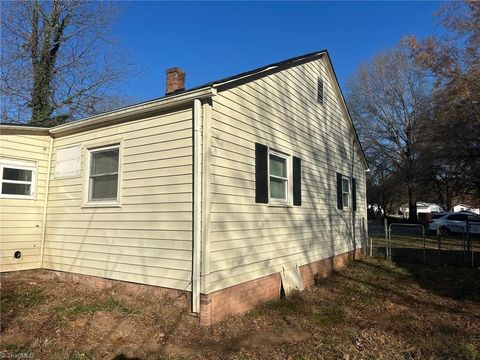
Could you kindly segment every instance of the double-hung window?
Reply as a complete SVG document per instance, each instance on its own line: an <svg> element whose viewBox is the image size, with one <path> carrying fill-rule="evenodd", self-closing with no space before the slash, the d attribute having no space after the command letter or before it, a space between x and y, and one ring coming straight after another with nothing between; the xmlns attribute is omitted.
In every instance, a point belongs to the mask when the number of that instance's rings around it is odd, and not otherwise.
<svg viewBox="0 0 480 360"><path fill-rule="evenodd" d="M0 159L0 173L1 177L0 186L0 198L34 199L35 191L36 164L33 162L27 162L16 160Z"/></svg>
<svg viewBox="0 0 480 360"><path fill-rule="evenodd" d="M350 209L353 211L357 211L357 183L355 178L351 177L344 176L340 173L336 173L337 185L337 209Z"/></svg>
<svg viewBox="0 0 480 360"><path fill-rule="evenodd" d="M118 144L113 146L103 147L89 150L89 164L88 187L88 203L118 203L119 187L119 158L120 148Z"/></svg>
<svg viewBox="0 0 480 360"><path fill-rule="evenodd" d="M343 203L343 207L347 208L350 207L350 192L351 194L350 187L350 179L345 177L343 177L342 180L342 189Z"/></svg>
<svg viewBox="0 0 480 360"><path fill-rule="evenodd" d="M275 202L285 202L285 203L289 201L289 195L288 162L288 156L273 151L269 151L269 195L270 201Z"/></svg>
<svg viewBox="0 0 480 360"><path fill-rule="evenodd" d="M255 143L255 203L270 204L276 206L302 206L302 200L301 191L302 185L302 171L301 160L299 157L288 155L275 151L263 144Z"/></svg>

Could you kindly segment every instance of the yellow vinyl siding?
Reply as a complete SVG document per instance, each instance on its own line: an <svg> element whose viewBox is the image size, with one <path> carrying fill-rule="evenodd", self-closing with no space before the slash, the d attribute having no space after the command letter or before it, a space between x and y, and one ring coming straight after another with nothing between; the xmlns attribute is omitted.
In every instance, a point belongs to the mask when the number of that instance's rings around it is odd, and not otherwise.
<svg viewBox="0 0 480 360"><path fill-rule="evenodd" d="M205 167L199 176L202 180L202 292L207 293L287 269L322 259L360 247L362 218L366 218L365 195L365 172L360 150L354 144L354 134L348 121L328 66L320 59L286 69L219 93L203 106L202 163ZM189 107L150 117L57 136L53 143L44 248L43 268L186 290L191 290L193 227L193 175L192 108ZM38 169L35 200L0 199L1 249L2 271L39 267L50 136L1 134L2 156L37 161ZM281 207L255 203L255 142L302 159L302 207ZM93 207L86 203L88 147L120 144L120 171L119 206ZM354 230L351 210L337 210L336 172L355 177L357 184L357 208ZM80 176L57 178L55 174L57 150L80 145L82 149ZM317 103L317 79L320 75L324 83L324 106ZM18 248L25 254L20 262L12 262L13 253Z"/></svg>
<svg viewBox="0 0 480 360"><path fill-rule="evenodd" d="M324 62L320 59L276 73L219 93L213 101L211 140L211 189L210 240L209 287L203 291L210 292L296 266L305 264L358 248L361 244L360 230L362 218L366 219L365 196L365 170L359 149L353 145L354 135L345 116L333 84L333 79ZM302 207L276 207L255 203L255 142L267 145L274 149L302 159ZM352 177L352 163L354 177L357 183L357 205L355 235L352 226L352 212L348 210L338 210L336 196L336 172ZM324 106L316 102L317 79L320 75L324 82Z"/></svg>
<svg viewBox="0 0 480 360"><path fill-rule="evenodd" d="M44 259L44 268L180 289L190 289L191 273L192 227L192 109L188 108L166 114L61 137L55 139L52 160L52 172L47 220ZM120 160L121 164L120 207L84 207L86 161L87 151L82 148L81 177L55 178L56 149L80 145L84 147L94 144L110 145L121 141Z"/></svg>
<svg viewBox="0 0 480 360"><path fill-rule="evenodd" d="M0 271L10 271L40 268L40 259L44 204L50 140L49 135L20 135L15 132L2 130L0 134L0 158L24 161L35 162L37 167L36 176L35 194L34 199L24 199L0 198ZM22 252L22 259L14 259L13 255L17 250Z"/></svg>

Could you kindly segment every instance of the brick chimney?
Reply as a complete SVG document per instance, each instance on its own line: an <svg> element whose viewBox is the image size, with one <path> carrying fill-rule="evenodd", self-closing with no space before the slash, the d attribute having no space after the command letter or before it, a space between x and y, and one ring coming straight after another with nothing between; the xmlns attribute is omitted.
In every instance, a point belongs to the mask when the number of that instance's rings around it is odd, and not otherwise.
<svg viewBox="0 0 480 360"><path fill-rule="evenodd" d="M185 77L186 73L181 69L177 67L174 67L166 70L166 95L169 95L185 90Z"/></svg>

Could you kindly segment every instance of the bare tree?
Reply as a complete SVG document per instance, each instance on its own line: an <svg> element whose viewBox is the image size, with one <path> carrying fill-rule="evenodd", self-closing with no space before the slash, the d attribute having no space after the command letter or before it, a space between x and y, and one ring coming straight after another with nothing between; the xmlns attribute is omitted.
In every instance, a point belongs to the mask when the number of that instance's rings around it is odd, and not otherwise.
<svg viewBox="0 0 480 360"><path fill-rule="evenodd" d="M437 13L441 23L447 31L443 37L430 37L418 42L414 37L409 39L409 44L418 64L431 74L435 87L432 98L434 116L425 133L425 145L430 151L425 151L427 162L433 165L433 174L432 179L440 194L444 199L446 208L452 208L456 199L469 198L480 198L480 2L467 1L465 2L452 2L443 5Z"/></svg>
<svg viewBox="0 0 480 360"><path fill-rule="evenodd" d="M418 157L417 145L421 135L420 127L424 118L428 116L429 84L422 69L415 63L406 47L400 44L395 48L379 53L368 63L361 65L349 82L348 102L351 110L353 119L357 127L368 157L373 160L391 173L395 173L403 182L408 197L410 220L416 220L416 200L415 188L419 170L417 161Z"/></svg>
<svg viewBox="0 0 480 360"><path fill-rule="evenodd" d="M377 206L377 211L385 217L389 214L393 214L396 204L398 207L401 203L401 182L394 172L393 173L378 163L373 163L369 162L371 170L367 177L367 201L371 209L375 209Z"/></svg>
<svg viewBox="0 0 480 360"><path fill-rule="evenodd" d="M119 12L117 4L109 2L95 2L76 0L59 0L47 1L31 0L25 1L3 2L1 14L2 31L1 38L2 53L1 58L1 99L2 103L1 116L4 122L28 122L32 125L48 126L80 117L97 113L97 105L101 103L104 108L110 87L124 77L129 68L124 55L118 52L119 47L109 36L113 22Z"/></svg>

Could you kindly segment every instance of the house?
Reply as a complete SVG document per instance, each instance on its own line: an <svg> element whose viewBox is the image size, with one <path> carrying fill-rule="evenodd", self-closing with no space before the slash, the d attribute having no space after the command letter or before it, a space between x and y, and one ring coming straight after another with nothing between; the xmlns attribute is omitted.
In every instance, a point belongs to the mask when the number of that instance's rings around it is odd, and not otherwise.
<svg viewBox="0 0 480 360"><path fill-rule="evenodd" d="M480 208L475 208L471 206L463 204L458 204L453 207L453 211L455 212L459 212L466 211L472 212L477 214L480 215Z"/></svg>
<svg viewBox="0 0 480 360"><path fill-rule="evenodd" d="M281 286L307 286L358 254L365 237L367 164L338 83L327 51L319 51L263 67L188 90L184 89L185 73L176 67L167 71L167 93L164 97L47 129L24 126L1 125L1 271L48 268L60 275L73 274L83 280L107 281L116 280L187 292L191 300L192 313L198 313L201 324L210 324L230 314L245 311L259 303L280 297Z"/></svg>
<svg viewBox="0 0 480 360"><path fill-rule="evenodd" d="M418 202L416 203L417 207L417 215L422 214L430 214L434 213L443 212L444 210L440 205L433 203L422 202ZM403 214L404 218L408 218L409 216L409 208L408 204L405 204L400 207L400 210Z"/></svg>

